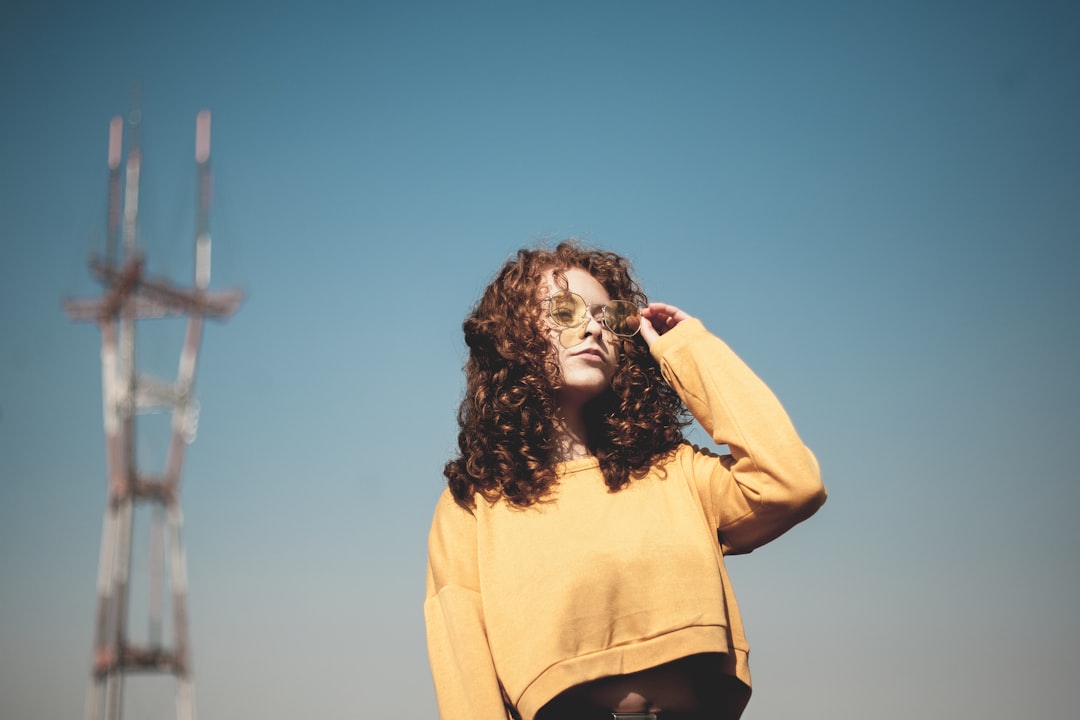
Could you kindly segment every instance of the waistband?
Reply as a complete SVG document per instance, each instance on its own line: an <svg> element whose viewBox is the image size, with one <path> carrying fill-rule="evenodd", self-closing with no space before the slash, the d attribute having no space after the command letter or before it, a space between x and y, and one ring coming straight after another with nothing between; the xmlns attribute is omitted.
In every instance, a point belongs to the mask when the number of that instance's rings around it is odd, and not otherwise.
<svg viewBox="0 0 1080 720"><path fill-rule="evenodd" d="M548 707L537 716L537 720L594 720L716 720L727 715L699 711L668 711L646 712L616 712L601 708L577 706L563 706L558 708Z"/></svg>
<svg viewBox="0 0 1080 720"><path fill-rule="evenodd" d="M601 717L606 719L608 715L614 720L704 720L704 714L696 712L683 712L669 711L671 712L659 711L661 712L649 713L605 712L601 715L597 715L597 720Z"/></svg>
<svg viewBox="0 0 1080 720"><path fill-rule="evenodd" d="M698 712L662 711L654 712L616 712L605 710L582 711L574 712L571 720L706 720L706 714Z"/></svg>

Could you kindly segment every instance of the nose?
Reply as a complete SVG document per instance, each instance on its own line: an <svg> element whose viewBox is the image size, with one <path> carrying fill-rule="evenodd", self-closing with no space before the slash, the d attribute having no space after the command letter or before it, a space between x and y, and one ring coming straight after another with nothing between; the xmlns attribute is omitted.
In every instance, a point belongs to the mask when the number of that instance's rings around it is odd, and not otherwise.
<svg viewBox="0 0 1080 720"><path fill-rule="evenodd" d="M588 308L585 326L585 332L586 336L591 335L601 335L604 328L603 319L603 306L595 306Z"/></svg>
<svg viewBox="0 0 1080 720"><path fill-rule="evenodd" d="M559 335L559 342L565 348L573 348L590 336L601 339L604 326L602 322L602 312L598 314L590 309L586 312L584 321L563 329Z"/></svg>

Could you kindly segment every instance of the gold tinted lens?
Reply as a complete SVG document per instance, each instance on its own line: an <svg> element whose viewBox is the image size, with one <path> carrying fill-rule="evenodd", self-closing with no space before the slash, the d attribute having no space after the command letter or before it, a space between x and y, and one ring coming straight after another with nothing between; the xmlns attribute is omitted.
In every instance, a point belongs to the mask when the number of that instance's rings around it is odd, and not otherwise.
<svg viewBox="0 0 1080 720"><path fill-rule="evenodd" d="M640 315L638 307L629 301L614 300L604 307L604 316L605 322L609 329L617 335L630 337L638 332L640 325Z"/></svg>
<svg viewBox="0 0 1080 720"><path fill-rule="evenodd" d="M585 322L585 304L583 298L576 294L568 291L561 291L551 296L549 300L550 314L553 320L562 327L575 327Z"/></svg>

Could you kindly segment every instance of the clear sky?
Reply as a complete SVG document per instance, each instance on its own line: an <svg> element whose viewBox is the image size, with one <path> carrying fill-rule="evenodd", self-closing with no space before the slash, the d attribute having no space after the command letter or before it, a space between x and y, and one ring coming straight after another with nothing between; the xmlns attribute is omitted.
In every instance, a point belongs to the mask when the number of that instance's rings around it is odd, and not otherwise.
<svg viewBox="0 0 1080 720"><path fill-rule="evenodd" d="M199 718L434 718L435 707L424 647L422 609L426 534L444 463L453 451L464 349L459 324L496 268L518 247L573 236L630 256L650 298L681 306L727 340L776 391L821 462L832 497L817 517L768 547L729 563L750 636L756 690L746 720L1073 719L1080 704L1080 481L1073 456L1080 434L1080 8L1073 2L681 2L258 2L120 3L11 0L0 8L0 719L79 717L89 674L105 478L98 329L66 320L62 300L98 294L84 261L104 244L108 120L129 111L133 84L141 84L144 158L139 237L152 273L188 281L195 210L194 127L198 110L213 110L214 288L243 287L246 301L234 319L207 327L199 366L200 435L188 452L183 496ZM174 375L183 327L160 321L139 340L143 371ZM172 694L145 684L132 691L132 717L169 717ZM164 446L148 428L137 449L148 469L163 461Z"/></svg>

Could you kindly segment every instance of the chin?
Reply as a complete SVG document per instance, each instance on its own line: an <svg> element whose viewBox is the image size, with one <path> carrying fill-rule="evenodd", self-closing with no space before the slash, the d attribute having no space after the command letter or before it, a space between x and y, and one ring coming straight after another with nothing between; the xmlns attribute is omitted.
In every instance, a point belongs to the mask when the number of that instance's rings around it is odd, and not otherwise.
<svg viewBox="0 0 1080 720"><path fill-rule="evenodd" d="M582 381L574 382L572 379L561 386L558 391L559 393L567 396L572 395L584 402L590 401L605 393L610 387L610 380L606 377L595 381Z"/></svg>
<svg viewBox="0 0 1080 720"><path fill-rule="evenodd" d="M582 393L589 392L599 393L606 389L610 386L611 378L608 374L599 371L574 374L564 378L563 386L568 389L574 390Z"/></svg>

